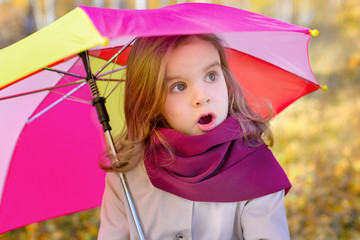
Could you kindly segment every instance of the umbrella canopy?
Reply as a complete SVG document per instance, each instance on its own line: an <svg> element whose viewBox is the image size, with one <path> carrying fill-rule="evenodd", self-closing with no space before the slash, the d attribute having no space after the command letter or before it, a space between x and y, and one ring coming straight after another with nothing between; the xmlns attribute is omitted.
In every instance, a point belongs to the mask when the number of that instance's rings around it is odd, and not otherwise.
<svg viewBox="0 0 360 240"><path fill-rule="evenodd" d="M104 184L104 172L99 169L98 161L106 147L106 143L92 103L93 97L86 81L88 74L84 66L87 60L99 86L99 91L106 99L106 106L109 112L114 135L122 128L121 107L125 67L129 48L117 55L120 50L138 36L153 36L216 33L225 41L231 69L239 82L254 98L264 98L270 100L276 114L302 96L316 90L320 87L313 74L309 63L308 52L308 42L311 37L309 29L297 26L264 16L234 8L219 5L199 3L187 3L151 10L121 10L87 7L78 7L60 19L28 37L0 51L0 113L0 233L34 222L99 206L101 201Z"/></svg>

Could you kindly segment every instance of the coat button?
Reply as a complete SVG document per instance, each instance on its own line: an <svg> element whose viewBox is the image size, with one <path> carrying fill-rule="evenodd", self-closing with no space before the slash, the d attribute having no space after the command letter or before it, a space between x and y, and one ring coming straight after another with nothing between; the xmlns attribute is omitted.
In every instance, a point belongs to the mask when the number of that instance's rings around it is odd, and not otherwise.
<svg viewBox="0 0 360 240"><path fill-rule="evenodd" d="M179 233L176 235L176 240L184 239L184 238L183 234Z"/></svg>

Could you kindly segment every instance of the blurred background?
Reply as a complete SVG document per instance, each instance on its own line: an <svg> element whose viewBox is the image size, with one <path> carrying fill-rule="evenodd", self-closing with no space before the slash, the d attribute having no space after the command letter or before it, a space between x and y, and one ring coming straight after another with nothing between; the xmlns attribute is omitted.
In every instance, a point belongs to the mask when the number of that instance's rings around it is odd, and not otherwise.
<svg viewBox="0 0 360 240"><path fill-rule="evenodd" d="M285 199L285 204L290 232L292 239L332 240L339 239L360 239L360 81L360 0L244 0L192 1L158 0L149 1L131 0L0 0L0 49L10 45L54 21L79 5L114 8L133 9L157 8L182 2L204 2L220 4L239 8L269 16L298 25L319 30L321 35L311 39L309 46L310 61L316 78L321 84L329 87L328 91L319 90L304 97L277 116L272 122L272 128L275 138L275 144L272 150L287 173L293 187ZM27 239L31 240L44 239L96 239L99 223L99 208L37 223L0 235L0 240L14 239L18 240Z"/></svg>

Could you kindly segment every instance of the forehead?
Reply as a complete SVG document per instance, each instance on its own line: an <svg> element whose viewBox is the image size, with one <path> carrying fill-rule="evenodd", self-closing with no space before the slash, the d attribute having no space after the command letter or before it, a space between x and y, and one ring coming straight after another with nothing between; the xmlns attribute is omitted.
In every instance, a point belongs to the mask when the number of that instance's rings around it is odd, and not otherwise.
<svg viewBox="0 0 360 240"><path fill-rule="evenodd" d="M218 51L213 44L196 36L192 36L184 40L171 51L168 57L166 65L166 73L168 74L180 72L189 71L196 69L200 70L215 62L220 62L220 56Z"/></svg>
<svg viewBox="0 0 360 240"><path fill-rule="evenodd" d="M184 49L194 48L198 48L199 46L203 46L203 48L208 48L208 50L216 51L217 53L217 50L213 44L208 40L206 40L197 36L189 36L184 39L180 40L181 41L177 43L173 49L172 52L178 52Z"/></svg>

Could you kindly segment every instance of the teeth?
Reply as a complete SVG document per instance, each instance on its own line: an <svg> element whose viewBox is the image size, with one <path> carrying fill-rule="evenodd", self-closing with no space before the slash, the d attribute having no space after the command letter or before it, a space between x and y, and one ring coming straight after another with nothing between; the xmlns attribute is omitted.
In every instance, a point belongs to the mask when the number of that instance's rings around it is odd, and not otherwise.
<svg viewBox="0 0 360 240"><path fill-rule="evenodd" d="M197 122L200 124L208 124L212 121L212 117L210 114L202 117L201 117L199 121Z"/></svg>

